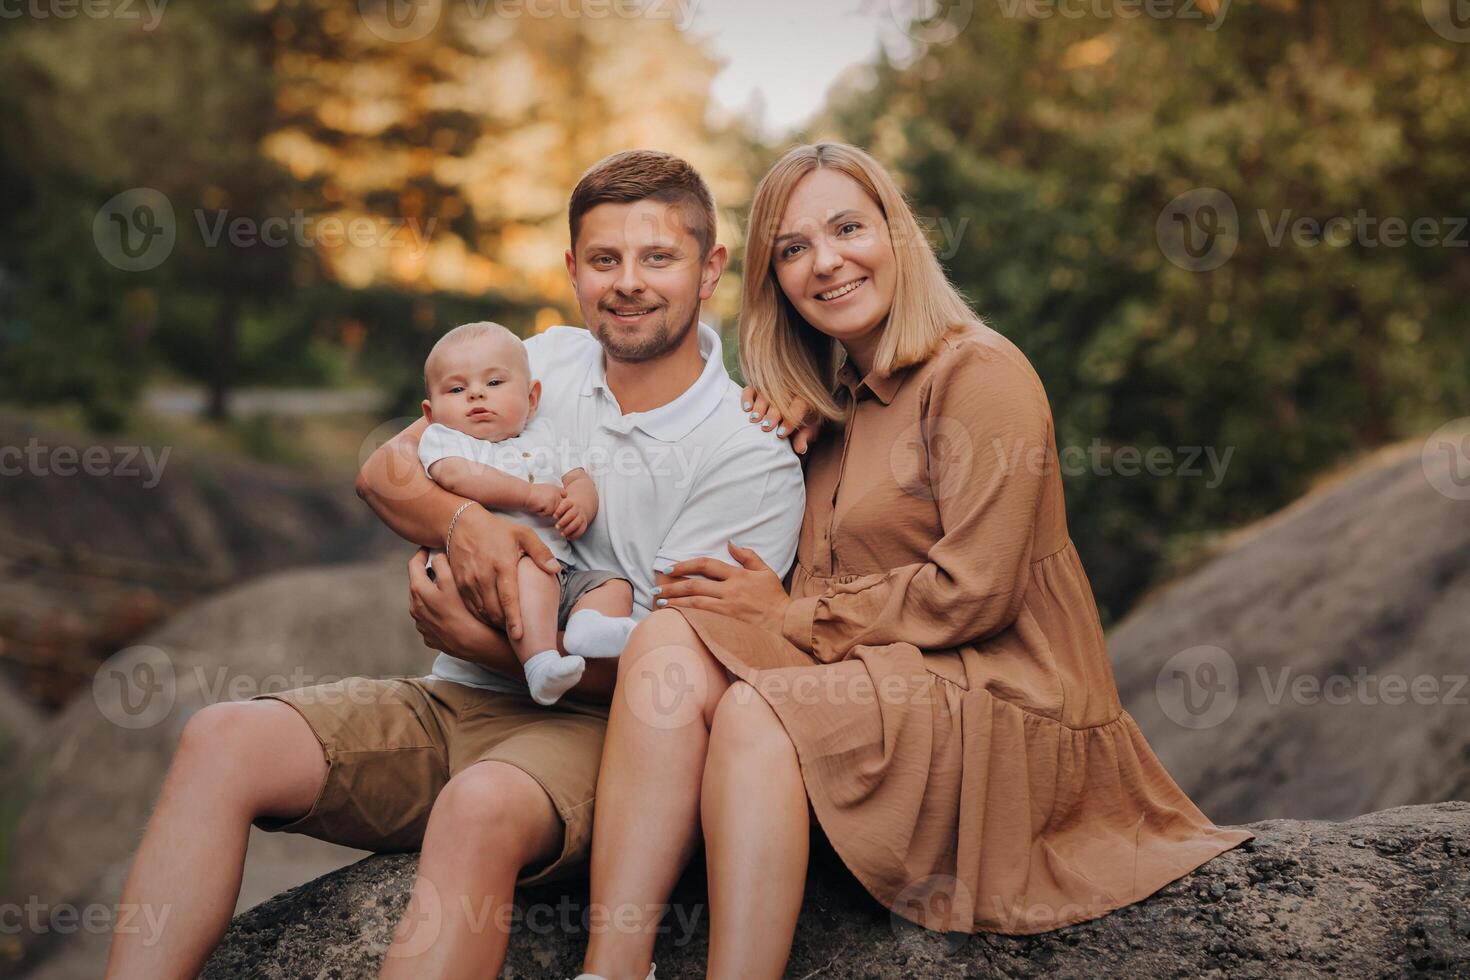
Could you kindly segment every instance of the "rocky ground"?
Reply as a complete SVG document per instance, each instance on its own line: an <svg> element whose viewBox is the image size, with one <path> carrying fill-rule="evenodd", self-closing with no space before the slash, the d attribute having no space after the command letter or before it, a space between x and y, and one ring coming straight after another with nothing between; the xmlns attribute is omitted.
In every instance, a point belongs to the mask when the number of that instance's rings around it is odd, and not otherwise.
<svg viewBox="0 0 1470 980"><path fill-rule="evenodd" d="M1248 825L1258 836L1146 899L1091 922L1029 937L946 937L924 932L889 915L828 860L815 867L787 974L791 978L1026 977L1129 978L1470 975L1470 802L1396 808L1339 823L1276 819ZM413 878L415 856L375 856L288 892L238 917L203 973L206 979L373 976L381 963ZM551 886L519 894L506 978L570 977L577 974L586 937L580 918L588 903L585 890ZM681 885L655 954L659 978L702 978L708 921L701 882L693 875Z"/></svg>

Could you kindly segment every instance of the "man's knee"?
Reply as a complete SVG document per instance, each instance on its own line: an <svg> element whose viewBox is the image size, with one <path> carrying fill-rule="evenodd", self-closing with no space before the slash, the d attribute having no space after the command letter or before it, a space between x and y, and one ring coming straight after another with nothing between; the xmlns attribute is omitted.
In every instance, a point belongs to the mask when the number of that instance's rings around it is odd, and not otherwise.
<svg viewBox="0 0 1470 980"><path fill-rule="evenodd" d="M450 779L433 803L431 818L434 840L450 842L469 861L498 863L517 869L542 857L560 828L560 819L548 795L533 778L513 766L496 762L482 762L471 766Z"/></svg>
<svg viewBox="0 0 1470 980"><path fill-rule="evenodd" d="M174 779L191 784L207 783L209 793L223 792L257 812L292 812L306 809L316 797L326 776L327 763L315 734L294 709L278 701L265 699L256 701L220 702L200 708L186 723L170 768Z"/></svg>
<svg viewBox="0 0 1470 980"><path fill-rule="evenodd" d="M716 740L736 751L736 757L741 759L782 757L795 752L792 742L777 714L752 686L742 681L736 681L724 692L715 711L711 734L712 741Z"/></svg>

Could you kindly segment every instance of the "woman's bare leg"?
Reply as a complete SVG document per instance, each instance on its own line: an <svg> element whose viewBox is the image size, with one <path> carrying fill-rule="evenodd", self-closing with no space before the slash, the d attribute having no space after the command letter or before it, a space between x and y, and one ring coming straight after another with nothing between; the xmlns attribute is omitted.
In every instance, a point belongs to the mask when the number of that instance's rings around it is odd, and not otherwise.
<svg viewBox="0 0 1470 980"><path fill-rule="evenodd" d="M699 799L710 721L728 683L726 674L679 612L659 610L638 625L621 657L599 775L591 857L591 898L593 908L606 913L605 921L624 926L592 931L583 969L611 980L643 980L649 969L659 916L647 910L664 904L693 852L698 833Z"/></svg>
<svg viewBox="0 0 1470 980"><path fill-rule="evenodd" d="M710 897L710 946L706 977L710 980L759 980L783 976L804 893L809 844L808 803L795 749L774 710L747 684L738 681L727 689L715 713L704 772L701 801Z"/></svg>
<svg viewBox="0 0 1470 980"><path fill-rule="evenodd" d="M251 822L258 816L297 817L310 810L326 778L327 766L321 744L297 711L275 700L218 703L201 709L187 723L124 887L106 973L108 978L191 978L197 976L230 922L238 896Z"/></svg>

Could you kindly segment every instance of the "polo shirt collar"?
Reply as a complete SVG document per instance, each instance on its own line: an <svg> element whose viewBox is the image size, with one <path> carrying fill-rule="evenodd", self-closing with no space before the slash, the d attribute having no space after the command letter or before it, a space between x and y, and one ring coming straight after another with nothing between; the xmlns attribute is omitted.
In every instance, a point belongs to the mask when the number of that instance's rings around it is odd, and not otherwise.
<svg viewBox="0 0 1470 980"><path fill-rule="evenodd" d="M861 391L865 389L870 392L885 406L889 404L901 386L907 371L902 369L886 376L871 372L865 377L859 380L850 360L844 359L836 374L837 387L845 388L854 399L861 397Z"/></svg>
<svg viewBox="0 0 1470 980"><path fill-rule="evenodd" d="M634 427L663 442L677 442L685 438L719 406L725 395L730 376L724 366L721 338L715 330L701 321L697 325L699 349L705 363L700 376L687 389L671 402L649 411L623 414L624 431ZM601 390L615 406L617 401L607 384L604 353L599 352L584 383L581 395L590 396Z"/></svg>

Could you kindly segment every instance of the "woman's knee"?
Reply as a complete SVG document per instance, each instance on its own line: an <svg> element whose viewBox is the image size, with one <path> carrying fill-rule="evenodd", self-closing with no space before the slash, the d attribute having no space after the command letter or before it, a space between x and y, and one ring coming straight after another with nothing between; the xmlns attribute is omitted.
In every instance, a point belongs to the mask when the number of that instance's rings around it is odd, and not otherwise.
<svg viewBox="0 0 1470 980"><path fill-rule="evenodd" d="M660 609L642 621L634 631L618 663L618 693L637 717L656 728L677 728L700 720L707 726L711 723L716 705L727 684L725 670L679 612Z"/></svg>
<svg viewBox="0 0 1470 980"><path fill-rule="evenodd" d="M711 749L718 745L734 751L734 758L766 760L794 756L795 750L786 729L774 710L752 686L742 681L736 681L725 691L716 708L711 731Z"/></svg>

